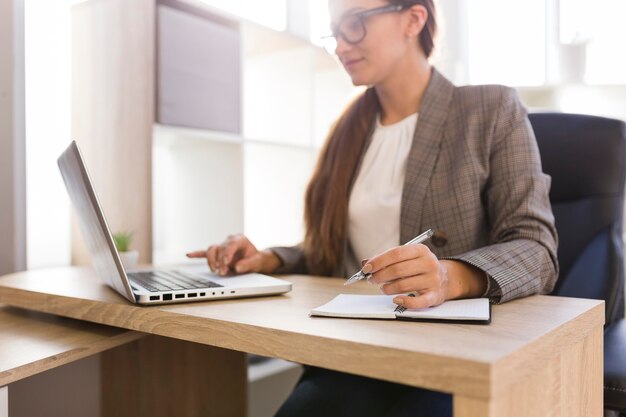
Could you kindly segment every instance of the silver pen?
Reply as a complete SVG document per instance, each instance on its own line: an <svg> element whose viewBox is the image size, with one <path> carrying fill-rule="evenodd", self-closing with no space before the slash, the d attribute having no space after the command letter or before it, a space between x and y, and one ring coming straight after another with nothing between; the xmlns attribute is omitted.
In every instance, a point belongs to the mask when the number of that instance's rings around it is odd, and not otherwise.
<svg viewBox="0 0 626 417"><path fill-rule="evenodd" d="M421 243L425 241L431 237L434 233L433 229L429 229L412 239L403 245L417 244ZM343 285L349 285L355 282L360 280L369 278L372 275L370 274L363 273L362 269L356 273L347 280Z"/></svg>

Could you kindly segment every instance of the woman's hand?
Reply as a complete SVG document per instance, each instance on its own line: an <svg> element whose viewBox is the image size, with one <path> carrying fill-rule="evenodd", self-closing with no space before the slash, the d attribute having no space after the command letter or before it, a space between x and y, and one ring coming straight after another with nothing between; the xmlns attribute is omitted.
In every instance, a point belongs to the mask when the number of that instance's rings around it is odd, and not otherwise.
<svg viewBox="0 0 626 417"><path fill-rule="evenodd" d="M415 297L400 295L394 298L394 302L407 308L412 309L425 308L438 305L449 299L479 297L484 293L487 283L486 275L481 270L463 262L448 260L439 260L424 244L398 246L368 260L363 268L363 272L372 274L369 280L371 283L381 285L381 289L386 295L415 293Z"/></svg>
<svg viewBox="0 0 626 417"><path fill-rule="evenodd" d="M272 273L280 266L281 260L272 252L267 250L263 251L258 251L256 247L242 234L230 235L222 244L209 246L208 249L187 253L186 257L193 258L206 258L209 266L211 270L223 276L229 273L235 273L239 274L252 272L267 273Z"/></svg>

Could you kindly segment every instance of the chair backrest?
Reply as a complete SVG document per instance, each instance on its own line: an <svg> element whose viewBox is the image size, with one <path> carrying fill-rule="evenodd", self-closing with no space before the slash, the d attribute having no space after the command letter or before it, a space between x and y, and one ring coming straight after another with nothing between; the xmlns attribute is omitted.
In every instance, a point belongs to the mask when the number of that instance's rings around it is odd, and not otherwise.
<svg viewBox="0 0 626 417"><path fill-rule="evenodd" d="M556 113L535 113L528 115L538 142L544 172L552 177L550 196L559 238L558 256L560 269L559 279L552 294L556 295L606 300L606 324L624 316L624 261L622 232L626 170L626 128L623 121L593 116Z"/></svg>

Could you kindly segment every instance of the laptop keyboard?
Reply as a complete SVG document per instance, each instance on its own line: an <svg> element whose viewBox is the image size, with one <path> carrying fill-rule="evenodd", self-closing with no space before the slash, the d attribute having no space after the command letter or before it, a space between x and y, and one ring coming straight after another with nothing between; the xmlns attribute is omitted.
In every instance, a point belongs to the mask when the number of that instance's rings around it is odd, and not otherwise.
<svg viewBox="0 0 626 417"><path fill-rule="evenodd" d="M214 282L204 279L199 279L195 276L183 273L179 271L146 271L144 272L131 272L127 274L130 280L140 285L146 289L152 292L209 288L224 287Z"/></svg>

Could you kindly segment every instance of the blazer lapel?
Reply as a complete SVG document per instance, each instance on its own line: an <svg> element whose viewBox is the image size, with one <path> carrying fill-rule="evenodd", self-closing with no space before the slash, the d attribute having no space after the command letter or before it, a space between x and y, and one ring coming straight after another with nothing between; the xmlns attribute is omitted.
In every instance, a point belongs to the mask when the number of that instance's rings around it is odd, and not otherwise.
<svg viewBox="0 0 626 417"><path fill-rule="evenodd" d="M402 197L400 225L400 244L404 244L421 232L422 202L433 172L439 153L445 124L455 87L433 67L430 81L426 89L422 101L413 141L407 161L405 178Z"/></svg>

